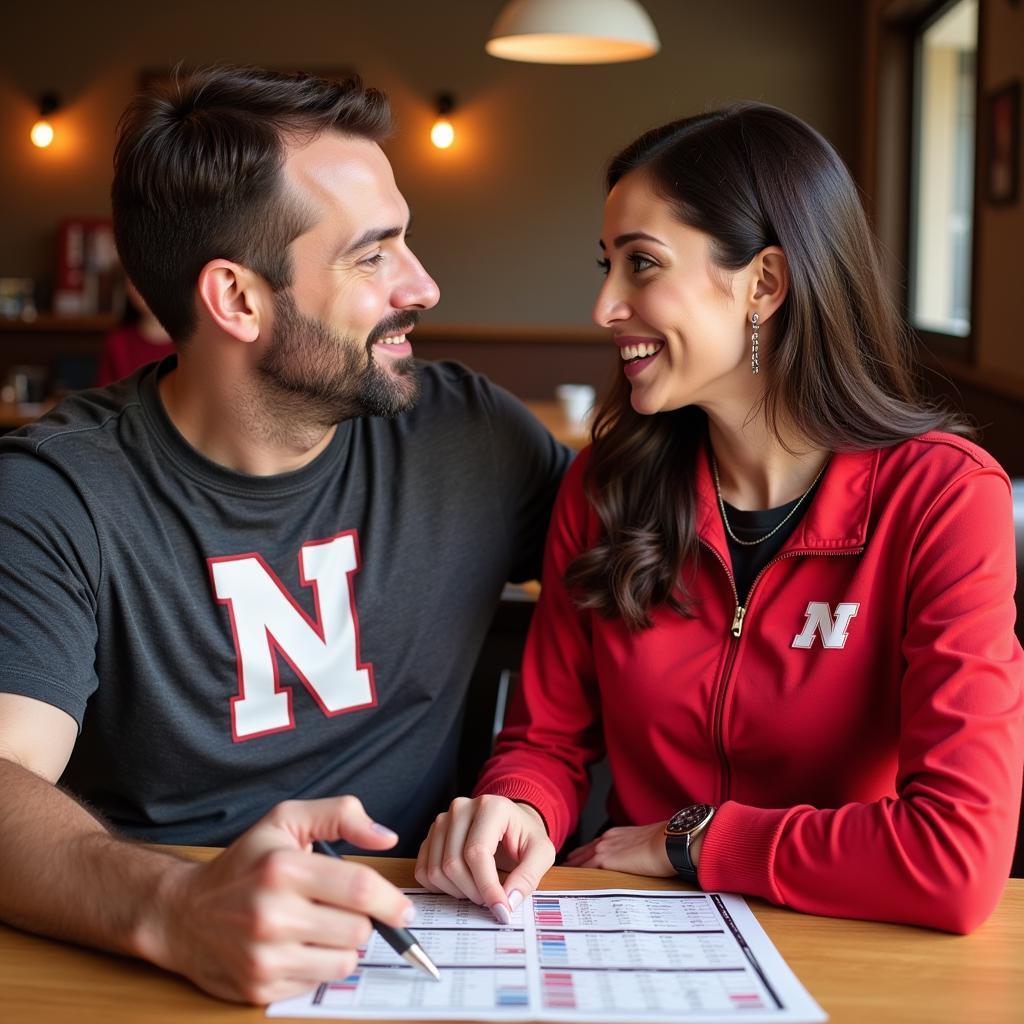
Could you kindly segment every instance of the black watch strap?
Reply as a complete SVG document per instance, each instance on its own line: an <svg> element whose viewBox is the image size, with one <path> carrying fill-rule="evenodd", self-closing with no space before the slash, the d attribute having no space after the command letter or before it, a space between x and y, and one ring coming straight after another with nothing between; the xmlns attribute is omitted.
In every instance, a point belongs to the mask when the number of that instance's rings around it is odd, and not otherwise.
<svg viewBox="0 0 1024 1024"><path fill-rule="evenodd" d="M699 884L696 868L691 857L691 845L694 839L704 831L710 822L716 810L714 806L706 804L694 804L682 809L673 816L666 825L665 832L666 852L671 863L679 876L685 880L694 884Z"/></svg>
<svg viewBox="0 0 1024 1024"><path fill-rule="evenodd" d="M666 849L669 859L677 874L684 880L694 884L698 883L697 873L692 861L689 850L691 839L690 835L680 836L666 835Z"/></svg>

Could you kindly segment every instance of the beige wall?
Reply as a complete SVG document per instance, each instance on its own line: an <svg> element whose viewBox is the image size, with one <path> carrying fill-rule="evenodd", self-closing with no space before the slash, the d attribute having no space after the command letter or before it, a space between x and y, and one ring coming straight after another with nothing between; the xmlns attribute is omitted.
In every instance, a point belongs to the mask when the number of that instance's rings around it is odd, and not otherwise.
<svg viewBox="0 0 1024 1024"><path fill-rule="evenodd" d="M166 68L177 62L247 61L277 66L352 67L391 95L402 129L388 149L416 217L414 245L443 290L435 322L580 324L587 322L598 280L594 260L600 222L602 166L613 151L653 124L741 98L761 99L791 109L827 134L849 161L857 155L860 0L720 0L716 3L644 0L662 36L663 52L647 62L594 68L543 67L498 61L485 55L481 47L501 0L336 0L218 4L188 0L163 4L53 0L41 5L19 0L5 10L0 38L0 129L4 134L0 179L0 275L46 272L50 267L54 227L62 215L105 214L114 125L143 68ZM35 97L53 88L67 104L57 123L62 139L49 151L35 151L28 141ZM434 94L446 88L457 96L458 148L439 154L426 141Z"/></svg>
<svg viewBox="0 0 1024 1024"><path fill-rule="evenodd" d="M1014 381L1016 395L1024 399L1024 344L1022 340L1024 317L1021 300L1024 288L1024 180L1019 181L1019 197L1014 205L991 206L984 197L984 165L982 171L982 196L978 219L978 254L976 292L975 365L981 371L994 377ZM1011 81L1024 79L1024 5L982 0L983 8L980 61L982 92L985 96ZM1018 157L1021 171L1024 175L1024 155L1023 151Z"/></svg>

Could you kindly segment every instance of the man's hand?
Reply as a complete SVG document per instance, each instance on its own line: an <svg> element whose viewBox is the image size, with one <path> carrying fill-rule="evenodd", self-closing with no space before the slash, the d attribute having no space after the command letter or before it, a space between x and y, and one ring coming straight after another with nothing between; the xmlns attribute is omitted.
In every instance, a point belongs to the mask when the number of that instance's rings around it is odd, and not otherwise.
<svg viewBox="0 0 1024 1024"><path fill-rule="evenodd" d="M438 815L420 849L414 875L421 885L432 891L447 893L457 898L468 898L479 905L488 907L500 923L509 924L510 915L537 886L542 876L553 863L555 852L540 814L530 806L492 795L484 795L473 799L456 798L447 811ZM503 887L498 875L498 868L509 871Z"/></svg>
<svg viewBox="0 0 1024 1024"><path fill-rule="evenodd" d="M226 999L262 1004L307 991L320 982L349 975L357 965L356 948L371 936L370 916L397 927L409 925L414 910L409 899L370 867L310 853L312 839L345 840L367 849L388 850L399 837L370 819L358 799L349 796L332 799L285 802L276 807L214 860L168 873L157 892L156 915L140 928L140 953L166 968L182 973L207 992Z"/></svg>
<svg viewBox="0 0 1024 1024"><path fill-rule="evenodd" d="M565 862L565 866L614 870L640 875L659 877L673 876L675 871L667 855L664 832L667 821L644 826L611 828L590 842L570 853ZM696 844L703 836L699 836L697 841L691 845L691 856L696 864Z"/></svg>

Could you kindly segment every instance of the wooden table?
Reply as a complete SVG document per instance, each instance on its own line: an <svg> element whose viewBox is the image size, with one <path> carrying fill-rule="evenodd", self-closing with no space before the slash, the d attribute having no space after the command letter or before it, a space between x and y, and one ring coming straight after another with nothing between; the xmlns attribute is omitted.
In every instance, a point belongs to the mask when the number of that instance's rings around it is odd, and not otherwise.
<svg viewBox="0 0 1024 1024"><path fill-rule="evenodd" d="M557 440L577 450L589 443L589 427L582 428L568 420L564 413L561 403L554 400L525 400L525 404Z"/></svg>
<svg viewBox="0 0 1024 1024"><path fill-rule="evenodd" d="M753 911L796 975L836 1024L940 1024L947 1021L968 1024L1019 1024L1024 1017L1024 880L1012 879L994 916L971 936L960 937L914 928L807 916L750 899ZM185 980L145 964L42 939L0 926L0 1020L7 1024L118 1024L141 1021L151 1024L227 1024L265 1020L263 1009L224 1003L201 993ZM541 888L687 888L679 883L595 870L553 868L545 878ZM398 885L414 885L411 860L376 858L369 862ZM210 851L193 851L196 856L210 856Z"/></svg>
<svg viewBox="0 0 1024 1024"><path fill-rule="evenodd" d="M0 401L0 430L6 430L18 428L37 419L52 407L53 403L50 401L42 403L21 403Z"/></svg>

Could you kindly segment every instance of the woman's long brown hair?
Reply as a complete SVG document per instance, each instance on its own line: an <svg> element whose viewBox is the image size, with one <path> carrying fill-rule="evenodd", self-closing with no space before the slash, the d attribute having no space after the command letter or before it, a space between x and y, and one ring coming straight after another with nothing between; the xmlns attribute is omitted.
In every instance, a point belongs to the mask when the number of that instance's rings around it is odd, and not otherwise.
<svg viewBox="0 0 1024 1024"><path fill-rule="evenodd" d="M628 173L640 170L681 221L710 235L713 262L727 273L742 269L766 246L780 245L787 258L791 286L775 317L774 343L760 361L765 387L761 408L768 426L778 437L783 422L812 447L849 452L891 446L934 429L969 435L971 428L949 410L924 400L916 387L911 338L886 289L874 238L845 165L825 139L796 117L771 106L749 103L680 120L645 133L612 160L605 181L609 191ZM588 496L602 523L602 540L571 563L565 578L579 606L622 618L632 631L650 627L650 610L664 604L686 616L694 613L686 569L695 570L699 555L696 527L695 465L707 432L706 414L695 406L644 417L631 409L629 381L621 374L600 405L593 429L593 447L584 480Z"/></svg>

